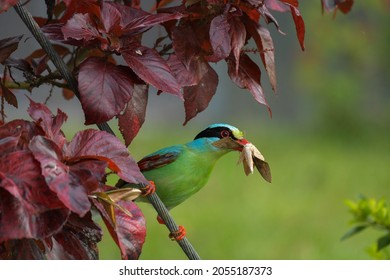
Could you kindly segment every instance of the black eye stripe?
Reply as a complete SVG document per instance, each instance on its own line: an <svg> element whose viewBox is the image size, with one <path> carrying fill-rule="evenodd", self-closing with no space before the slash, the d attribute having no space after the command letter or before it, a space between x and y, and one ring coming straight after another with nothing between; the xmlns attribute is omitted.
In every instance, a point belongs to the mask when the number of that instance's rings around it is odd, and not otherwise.
<svg viewBox="0 0 390 280"><path fill-rule="evenodd" d="M226 133L222 131L226 131L230 134L227 136L229 136L234 139L236 139L229 128L221 126L222 127L217 127L207 128L198 134L194 139L195 140L201 138L206 138L210 137L223 138L222 134Z"/></svg>

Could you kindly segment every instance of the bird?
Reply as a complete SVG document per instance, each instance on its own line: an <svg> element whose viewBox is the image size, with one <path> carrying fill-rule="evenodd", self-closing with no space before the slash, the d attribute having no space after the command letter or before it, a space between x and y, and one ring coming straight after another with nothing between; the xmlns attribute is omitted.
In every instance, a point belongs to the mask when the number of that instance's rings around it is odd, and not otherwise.
<svg viewBox="0 0 390 280"><path fill-rule="evenodd" d="M207 183L211 173L217 161L223 156L233 151L241 152L244 146L250 142L245 139L243 133L237 128L231 125L223 123L217 123L209 126L197 134L193 140L185 144L171 146L159 150L144 157L138 161L138 167L147 180L154 182L155 186L155 191L168 210L170 210L179 205L203 188ZM148 202L146 197L140 196L136 201ZM120 180L116 186L123 187L126 183Z"/></svg>

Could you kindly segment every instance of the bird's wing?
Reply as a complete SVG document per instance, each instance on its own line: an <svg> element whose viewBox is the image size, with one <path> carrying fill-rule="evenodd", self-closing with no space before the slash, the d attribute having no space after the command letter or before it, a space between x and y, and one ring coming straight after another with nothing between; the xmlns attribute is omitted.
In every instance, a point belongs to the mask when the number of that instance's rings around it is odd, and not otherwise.
<svg viewBox="0 0 390 280"><path fill-rule="evenodd" d="M141 159L138 163L139 169L140 167L141 172L143 172L159 168L169 164L175 161L179 156L182 150L179 146L175 146L167 148L158 151L152 154Z"/></svg>

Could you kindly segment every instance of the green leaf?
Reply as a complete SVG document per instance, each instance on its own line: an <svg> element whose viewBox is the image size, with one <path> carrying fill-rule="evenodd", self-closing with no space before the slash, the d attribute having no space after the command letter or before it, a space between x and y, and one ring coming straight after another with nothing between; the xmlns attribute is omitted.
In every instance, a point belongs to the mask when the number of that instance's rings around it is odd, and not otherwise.
<svg viewBox="0 0 390 280"><path fill-rule="evenodd" d="M347 207L348 205L348 207L352 212L356 212L358 208L358 207L357 203L351 200L345 200L344 202Z"/></svg>
<svg viewBox="0 0 390 280"><path fill-rule="evenodd" d="M348 231L342 236L340 240L342 241L362 231L368 227L367 225L360 225L355 227L354 227Z"/></svg>
<svg viewBox="0 0 390 280"><path fill-rule="evenodd" d="M390 234L387 234L381 237L377 240L377 251L379 251L386 247L386 246L390 245Z"/></svg>

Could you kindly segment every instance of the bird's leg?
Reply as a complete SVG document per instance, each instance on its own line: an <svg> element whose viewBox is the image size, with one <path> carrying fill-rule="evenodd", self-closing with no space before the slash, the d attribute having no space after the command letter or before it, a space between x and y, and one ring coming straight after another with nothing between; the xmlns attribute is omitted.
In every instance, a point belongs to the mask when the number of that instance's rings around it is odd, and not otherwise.
<svg viewBox="0 0 390 280"><path fill-rule="evenodd" d="M169 235L170 239L174 241L174 240L179 241L183 239L186 235L186 231L184 227L180 225L178 226L178 230L170 233ZM141 188L142 194L143 196L147 196L152 194L155 192L156 188L155 184L153 181L149 181L149 185L148 185L143 188ZM161 224L165 224L164 220L159 216L157 216L157 221Z"/></svg>
<svg viewBox="0 0 390 280"><path fill-rule="evenodd" d="M184 227L180 225L179 224L178 230L170 233L169 236L170 239L174 241L179 241L183 239L186 235L186 231ZM157 221L161 224L165 224L164 220L159 216L157 216Z"/></svg>
<svg viewBox="0 0 390 280"><path fill-rule="evenodd" d="M150 195L154 193L156 189L155 183L153 181L149 181L149 185L146 186L140 189L142 191L142 195L145 196L146 196Z"/></svg>

